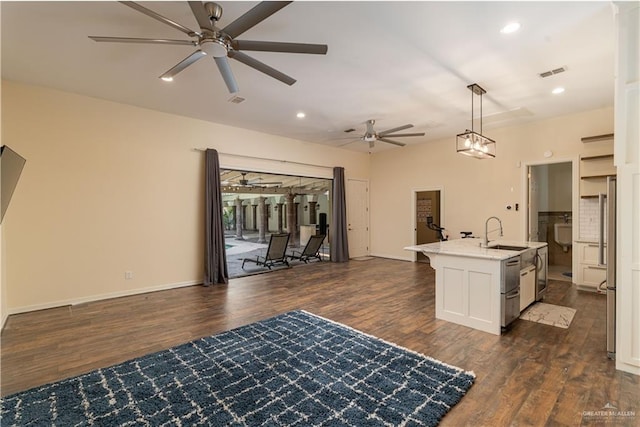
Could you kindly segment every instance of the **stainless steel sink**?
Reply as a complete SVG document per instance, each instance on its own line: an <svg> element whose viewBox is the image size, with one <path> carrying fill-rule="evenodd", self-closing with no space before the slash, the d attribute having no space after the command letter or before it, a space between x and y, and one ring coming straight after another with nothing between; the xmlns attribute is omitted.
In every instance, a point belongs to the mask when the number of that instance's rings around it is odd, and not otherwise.
<svg viewBox="0 0 640 427"><path fill-rule="evenodd" d="M509 250L512 251L523 251L529 249L528 247L515 246L503 245L497 245L493 246L489 246L487 249Z"/></svg>

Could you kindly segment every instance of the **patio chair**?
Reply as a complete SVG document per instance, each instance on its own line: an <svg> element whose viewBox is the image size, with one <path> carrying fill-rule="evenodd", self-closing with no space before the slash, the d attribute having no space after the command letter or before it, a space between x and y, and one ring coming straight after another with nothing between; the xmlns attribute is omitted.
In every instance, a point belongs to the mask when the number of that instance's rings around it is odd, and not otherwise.
<svg viewBox="0 0 640 427"><path fill-rule="evenodd" d="M266 267L270 269L277 264L284 264L289 268L289 264L286 258L286 251L290 235L287 232L282 234L271 234L266 254L264 257L258 256L254 259L250 258L246 258L243 260L242 267L244 270L244 266L247 261L256 263L257 265Z"/></svg>
<svg viewBox="0 0 640 427"><path fill-rule="evenodd" d="M297 259L302 261L307 264L311 258L316 258L320 261L322 261L319 251L326 236L322 234L323 235L315 235L311 236L307 243L302 252L294 250L288 257L291 259Z"/></svg>

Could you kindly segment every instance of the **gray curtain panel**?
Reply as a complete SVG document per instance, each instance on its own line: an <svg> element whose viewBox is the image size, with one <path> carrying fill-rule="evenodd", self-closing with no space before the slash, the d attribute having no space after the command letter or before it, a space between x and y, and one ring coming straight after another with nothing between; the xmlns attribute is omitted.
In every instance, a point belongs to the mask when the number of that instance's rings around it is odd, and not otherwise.
<svg viewBox="0 0 640 427"><path fill-rule="evenodd" d="M223 210L221 189L219 159L217 151L213 149L206 149L205 172L205 254L204 285L209 286L213 284L222 283L227 284L229 277L226 258L226 253L224 237Z"/></svg>
<svg viewBox="0 0 640 427"><path fill-rule="evenodd" d="M346 206L344 168L340 167L334 167L333 172L333 192L332 215L332 223L330 227L330 257L332 262L347 262L349 259L347 232Z"/></svg>

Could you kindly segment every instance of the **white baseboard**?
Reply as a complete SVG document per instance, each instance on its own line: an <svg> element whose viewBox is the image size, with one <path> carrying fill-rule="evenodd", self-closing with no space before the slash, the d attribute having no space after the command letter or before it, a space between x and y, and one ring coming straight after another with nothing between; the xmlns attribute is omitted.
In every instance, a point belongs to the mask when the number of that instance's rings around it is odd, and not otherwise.
<svg viewBox="0 0 640 427"><path fill-rule="evenodd" d="M72 305L75 305L115 298L135 295L158 291L166 290L197 285L203 282L194 280L192 281L180 282L128 290L89 296L75 299L63 300L47 303L12 308L8 309L9 313L6 317L9 315L17 314ZM6 319L3 319L3 327Z"/></svg>

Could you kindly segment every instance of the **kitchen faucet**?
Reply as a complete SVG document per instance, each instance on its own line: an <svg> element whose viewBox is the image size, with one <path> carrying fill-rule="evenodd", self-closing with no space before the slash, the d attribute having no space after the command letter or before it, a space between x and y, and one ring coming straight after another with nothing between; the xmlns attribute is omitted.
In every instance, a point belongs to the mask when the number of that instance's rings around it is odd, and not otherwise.
<svg viewBox="0 0 640 427"><path fill-rule="evenodd" d="M501 220L497 217L495 216L491 216L486 220L485 225L485 231L484 240L481 246L487 248L489 243L488 236L488 224L491 219L495 219L499 222L500 228L500 237L504 236L503 235L503 231L502 224Z"/></svg>

